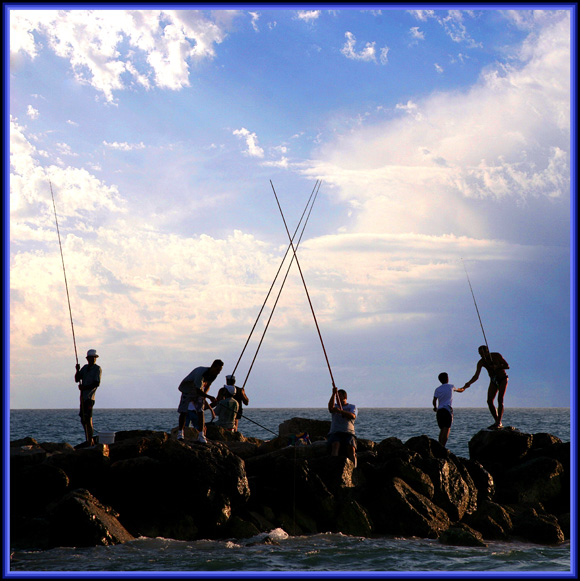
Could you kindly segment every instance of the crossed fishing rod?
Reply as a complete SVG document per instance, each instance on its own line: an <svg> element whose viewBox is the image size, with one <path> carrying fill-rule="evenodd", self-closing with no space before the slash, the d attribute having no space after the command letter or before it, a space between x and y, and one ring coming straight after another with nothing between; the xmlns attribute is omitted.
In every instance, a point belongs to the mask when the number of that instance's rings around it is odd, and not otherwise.
<svg viewBox="0 0 580 581"><path fill-rule="evenodd" d="M271 179L271 185L284 225L289 240L289 244L272 283L232 373L234 375L247 347L272 291L288 254L292 249L292 256L263 332L242 387L245 388L281 294L293 263L295 260L299 271L316 327L330 375L333 391L336 387L330 364L320 329L296 251L299 246L321 186L321 181L317 180L293 235L291 235L277 194ZM62 263L69 311L76 362L78 366L78 358L72 313L62 246L52 185L49 180ZM463 264L475 306L486 345L489 348L472 286L465 265L461 259ZM307 210L308 213L296 245L294 245L294 241ZM342 409L339 397L335 394L337 408ZM263 426L259 426L276 435L278 435ZM84 404L81 396L81 406ZM245 416L249 421L254 421Z"/></svg>

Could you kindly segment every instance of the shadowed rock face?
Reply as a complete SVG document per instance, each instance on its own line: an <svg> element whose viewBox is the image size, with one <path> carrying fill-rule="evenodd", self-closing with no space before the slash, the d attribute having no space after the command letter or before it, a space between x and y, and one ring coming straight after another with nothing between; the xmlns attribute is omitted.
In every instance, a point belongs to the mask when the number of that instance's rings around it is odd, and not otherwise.
<svg viewBox="0 0 580 581"><path fill-rule="evenodd" d="M67 444L39 443L30 438L11 442L11 548L43 548L121 543L138 536L158 536L187 540L203 538L247 538L281 527L292 535L332 531L355 536L390 535L435 538L450 544L481 546L485 540L519 538L543 544L559 543L569 537L570 447L549 434L525 434L512 429L478 432L469 443L470 459L457 457L425 435L404 442L392 437L377 443L358 439L357 467L345 457L330 457L323 435L328 429L328 423L294 417L280 426L278 437L268 442L227 432L214 425L208 426L209 445L196 442L198 432L187 428L185 441L179 442L172 433L145 431L117 432L115 444L75 449ZM288 445L292 433L308 432L313 444L300 446Z"/></svg>

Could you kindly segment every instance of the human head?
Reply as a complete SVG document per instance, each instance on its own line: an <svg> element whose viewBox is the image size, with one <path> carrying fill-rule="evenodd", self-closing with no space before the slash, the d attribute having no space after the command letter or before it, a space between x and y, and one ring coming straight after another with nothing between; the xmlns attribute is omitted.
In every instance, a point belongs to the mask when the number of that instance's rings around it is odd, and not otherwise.
<svg viewBox="0 0 580 581"><path fill-rule="evenodd" d="M438 377L439 381L443 384L447 384L449 382L449 378L447 373L445 372L443 372L438 375Z"/></svg>
<svg viewBox="0 0 580 581"><path fill-rule="evenodd" d="M99 357L96 350L94 349L90 349L87 351L87 355L86 358L90 363L91 359L93 362Z"/></svg>
<svg viewBox="0 0 580 581"><path fill-rule="evenodd" d="M347 392L343 389L339 389L338 392L337 391L339 397L342 402L346 402L347 400Z"/></svg>
<svg viewBox="0 0 580 581"><path fill-rule="evenodd" d="M212 363L211 367L219 372L223 367L224 364L222 360L217 359Z"/></svg>
<svg viewBox="0 0 580 581"><path fill-rule="evenodd" d="M483 345L478 348L478 350L479 354L483 357L489 354L489 351L487 346L485 345Z"/></svg>
<svg viewBox="0 0 580 581"><path fill-rule="evenodd" d="M236 379L234 375L227 375L226 378L226 385L229 386L235 386L235 383Z"/></svg>

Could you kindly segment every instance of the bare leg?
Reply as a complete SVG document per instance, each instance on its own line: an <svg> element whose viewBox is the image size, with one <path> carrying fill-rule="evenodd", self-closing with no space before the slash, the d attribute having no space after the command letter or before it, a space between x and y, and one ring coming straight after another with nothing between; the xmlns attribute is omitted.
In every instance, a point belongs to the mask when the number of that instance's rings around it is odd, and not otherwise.
<svg viewBox="0 0 580 581"><path fill-rule="evenodd" d="M441 428L438 441L444 447L445 447L449 437L450 432L450 428Z"/></svg>
<svg viewBox="0 0 580 581"><path fill-rule="evenodd" d="M488 390L488 394L487 401L488 407L494 419L494 424L490 428L497 427L502 422L498 418L498 414L495 407L494 402L495 397L498 392L498 386L491 380ZM503 414L503 407L502 412Z"/></svg>
<svg viewBox="0 0 580 581"><path fill-rule="evenodd" d="M500 384L498 391L498 396L497 419L497 427L502 427L502 421L504 410L504 398L507 388L508 380L506 377L505 381Z"/></svg>
<svg viewBox="0 0 580 581"><path fill-rule="evenodd" d="M186 419L188 414L186 413L180 413L179 416L178 424L178 428L180 431L184 430L186 422Z"/></svg>

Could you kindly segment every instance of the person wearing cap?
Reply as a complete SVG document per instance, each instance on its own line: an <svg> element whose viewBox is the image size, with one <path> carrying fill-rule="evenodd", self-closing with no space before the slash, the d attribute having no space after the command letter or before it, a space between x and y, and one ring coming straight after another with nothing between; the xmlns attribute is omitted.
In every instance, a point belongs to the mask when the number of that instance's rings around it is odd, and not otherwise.
<svg viewBox="0 0 580 581"><path fill-rule="evenodd" d="M213 405L218 418L216 425L230 431L235 431L235 421L237 413L238 413L239 405L235 398L236 390L232 376L227 376L227 383L220 391L222 398L217 398Z"/></svg>
<svg viewBox="0 0 580 581"><path fill-rule="evenodd" d="M179 414L177 440L184 440L184 430L188 414L188 409L190 402L193 402L198 419L199 442L206 443L205 432L204 407L206 400L215 401L215 398L207 393L211 385L223 368L223 362L217 358L210 367L205 367L201 366L196 368L183 379L178 388L181 393L180 403L177 410Z"/></svg>
<svg viewBox="0 0 580 581"><path fill-rule="evenodd" d="M234 431L238 432L239 421L243 413L242 405L248 406L249 402L249 399L245 392L244 387L239 387L235 385L236 379L234 375L226 375L226 385L223 386L218 393L217 399L216 401L226 397L227 386L231 385L235 386L235 390L234 398L238 404L238 410L234 422Z"/></svg>
<svg viewBox="0 0 580 581"><path fill-rule="evenodd" d="M77 382L80 392L80 410L79 415L85 432L86 440L86 444L90 446L94 445L93 435L94 431L92 417L96 391L100 384L102 375L102 370L100 366L96 364L96 359L99 357L95 349L89 349L86 358L88 363L81 368L77 362L76 367L75 382Z"/></svg>

